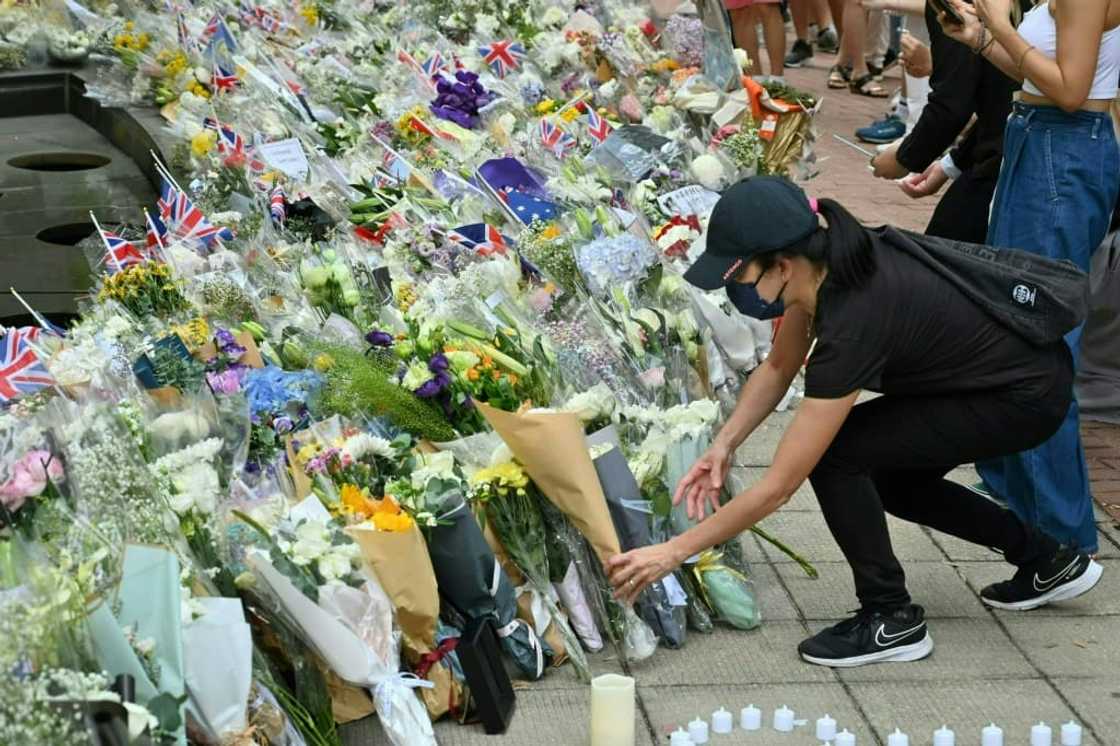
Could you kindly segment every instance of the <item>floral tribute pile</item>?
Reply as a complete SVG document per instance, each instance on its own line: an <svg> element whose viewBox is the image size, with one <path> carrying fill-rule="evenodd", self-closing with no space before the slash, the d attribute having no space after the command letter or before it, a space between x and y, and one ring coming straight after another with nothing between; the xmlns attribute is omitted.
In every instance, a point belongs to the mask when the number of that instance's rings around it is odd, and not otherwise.
<svg viewBox="0 0 1120 746"><path fill-rule="evenodd" d="M493 664L531 682L567 662L586 680L606 646L636 663L718 623L751 630L762 621L738 542L704 553L624 609L611 596L601 567L606 558L690 528L669 494L710 436L739 379L768 352L771 328L734 314L723 295L701 293L681 281L721 189L754 172L799 175L812 167L812 98L745 78L717 2L662 18L624 0L324 0L160 3L17 3L0 9L0 66L84 63L89 95L106 106L157 107L165 121L158 201L123 225L104 224L82 245L97 280L66 329L34 313L38 326L3 329L0 341L0 743L339 744L337 725L376 713L393 744L433 744L435 720L473 722L481 698L459 662L464 629L488 622L504 659Z"/></svg>

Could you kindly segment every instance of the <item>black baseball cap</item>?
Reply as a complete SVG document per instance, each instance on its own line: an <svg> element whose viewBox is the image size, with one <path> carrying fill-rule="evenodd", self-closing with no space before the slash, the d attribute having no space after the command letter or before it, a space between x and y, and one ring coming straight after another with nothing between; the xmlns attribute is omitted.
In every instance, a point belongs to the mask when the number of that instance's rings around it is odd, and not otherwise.
<svg viewBox="0 0 1120 746"><path fill-rule="evenodd" d="M817 216L804 191L786 178L775 176L753 176L738 182L725 191L713 209L708 225L706 249L683 276L689 283L704 290L713 290L726 286L753 256L789 247L810 237L819 227Z"/></svg>

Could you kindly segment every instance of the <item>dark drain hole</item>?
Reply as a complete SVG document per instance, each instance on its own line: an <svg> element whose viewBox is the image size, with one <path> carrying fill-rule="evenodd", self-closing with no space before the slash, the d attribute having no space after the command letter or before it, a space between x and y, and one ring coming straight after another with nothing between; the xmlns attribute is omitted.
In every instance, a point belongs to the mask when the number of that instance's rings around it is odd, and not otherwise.
<svg viewBox="0 0 1120 746"><path fill-rule="evenodd" d="M14 157L8 160L9 165L16 168L27 170L46 172L66 172L87 170L99 168L109 164L112 160L105 156L96 154L76 152L57 152L53 153L37 153Z"/></svg>
<svg viewBox="0 0 1120 746"><path fill-rule="evenodd" d="M39 232L36 237L43 242L65 246L74 246L84 239L95 234L95 226L89 222L58 225L49 227Z"/></svg>

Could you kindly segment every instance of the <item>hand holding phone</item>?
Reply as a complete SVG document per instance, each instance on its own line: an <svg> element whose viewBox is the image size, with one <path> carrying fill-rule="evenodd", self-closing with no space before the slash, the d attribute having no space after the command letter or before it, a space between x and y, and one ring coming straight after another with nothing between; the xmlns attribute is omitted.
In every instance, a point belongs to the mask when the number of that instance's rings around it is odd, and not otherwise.
<svg viewBox="0 0 1120 746"><path fill-rule="evenodd" d="M927 0L930 6L939 14L944 14L947 20L954 25L961 26L965 25L965 20L948 0Z"/></svg>

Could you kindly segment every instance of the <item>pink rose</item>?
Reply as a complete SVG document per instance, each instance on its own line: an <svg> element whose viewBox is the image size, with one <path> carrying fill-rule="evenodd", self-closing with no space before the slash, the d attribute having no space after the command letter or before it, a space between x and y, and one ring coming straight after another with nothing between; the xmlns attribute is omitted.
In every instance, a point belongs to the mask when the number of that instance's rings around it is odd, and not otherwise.
<svg viewBox="0 0 1120 746"><path fill-rule="evenodd" d="M641 122L644 117L641 104L635 95L628 93L621 100L619 104L619 110L624 116L632 122Z"/></svg>
<svg viewBox="0 0 1120 746"><path fill-rule="evenodd" d="M21 507L26 498L40 496L46 488L49 482L60 483L65 479L64 471L61 462L46 450L36 450L28 453L13 465L9 481L0 486L0 497L9 510L14 511Z"/></svg>

